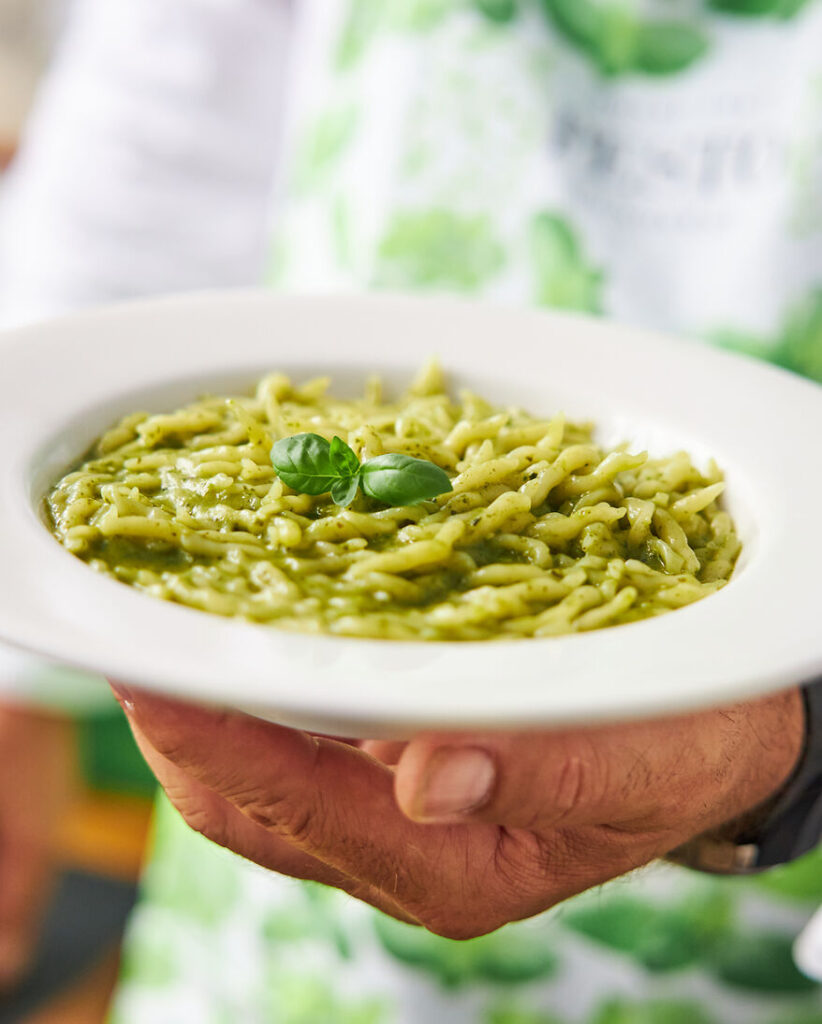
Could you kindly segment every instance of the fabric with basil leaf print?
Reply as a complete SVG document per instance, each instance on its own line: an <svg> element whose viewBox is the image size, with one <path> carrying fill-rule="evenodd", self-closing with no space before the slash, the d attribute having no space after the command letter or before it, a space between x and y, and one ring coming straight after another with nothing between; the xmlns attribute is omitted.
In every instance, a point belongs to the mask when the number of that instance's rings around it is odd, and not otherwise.
<svg viewBox="0 0 822 1024"><path fill-rule="evenodd" d="M302 21L292 108L292 155L277 175L287 184L278 201L270 281L285 290L396 288L594 314L746 351L822 381L822 0L296 0ZM170 809L162 812L145 894L134 920L116 1019L129 1024L326 1024L718 1024L822 1024L820 987L800 976L791 962L790 944L822 900L822 853L756 878L718 879L658 864L483 939L457 944L385 918L338 891L311 889L248 866L196 835ZM373 502L350 456L330 439L315 450L331 501ZM445 330L419 344L448 363L450 338ZM402 687L402 666L387 662L385 687Z"/></svg>
<svg viewBox="0 0 822 1024"><path fill-rule="evenodd" d="M667 75L683 71L706 53L709 47L709 39L704 29L699 25L670 18L660 19L642 17L630 6L620 2L601 3L596 0L543 0L546 11L558 30L584 53L604 75L615 75L633 72Z"/></svg>
<svg viewBox="0 0 822 1024"><path fill-rule="evenodd" d="M350 506L360 488L370 497L391 506L413 505L451 491L451 482L446 472L431 462L399 453L388 453L372 458L361 464L356 454L340 437L334 436L330 442L318 434L304 433L279 440L273 445L271 453L272 462L281 480L292 489L311 496L329 493L333 501L342 507Z"/></svg>

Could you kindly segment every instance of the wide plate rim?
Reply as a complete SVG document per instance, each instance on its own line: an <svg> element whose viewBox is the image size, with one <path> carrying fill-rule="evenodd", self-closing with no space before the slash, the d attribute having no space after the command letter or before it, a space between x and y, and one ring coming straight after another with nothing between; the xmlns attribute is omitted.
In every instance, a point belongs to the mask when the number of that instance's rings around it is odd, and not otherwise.
<svg viewBox="0 0 822 1024"><path fill-rule="evenodd" d="M754 696L822 674L822 638L814 634L807 606L822 569L822 554L805 544L801 566L783 566L785 546L812 520L810 507L822 508L822 481L795 469L815 456L811 439L795 437L797 422L822 436L822 390L810 382L743 357L687 345L663 335L585 317L452 299L381 295L279 295L257 289L162 298L87 311L6 333L1 351L8 372L0 377L0 445L11 454L0 471L0 557L12 585L0 589L0 638L73 665L193 699L243 707L292 724L325 729L345 726L370 735L399 735L423 727L519 726L600 720L673 712ZM719 428L733 461L764 478L739 480L741 490L752 487L754 501L780 484L790 490L762 499L752 539L756 554L737 581L705 601L654 620L568 638L474 644L427 644L298 637L165 604L92 573L47 536L25 497L32 480L32 456L57 421L83 417L84 388L126 385L137 375L151 380L151 371L117 355L91 385L82 358L114 327L123 335L142 326L171 332L184 322L206 333L222 324L293 323L333 323L337 332L408 322L489 331L489 324L509 328L505 349L513 361L520 343L514 335L566 333L610 359L614 346L656 369L673 368L688 382L701 366L747 392L726 395L732 415L749 415L768 393L772 407L757 452L707 399L722 390L713 379L701 414L707 433ZM174 644L207 634L219 635L202 658L184 659ZM67 595L96 614L104 608L106 629L93 631L66 602ZM523 683L523 675L540 671L586 673L541 687ZM254 659L266 658L266 670L298 673L299 685L264 677ZM21 378L40 378L40 393L27 403L20 398ZM24 583L25 561L33 559L45 588ZM233 341L235 362L261 349L241 339ZM594 677L621 670L620 689L612 692ZM669 418L683 412L684 397L672 391L666 402ZM637 670L645 682L627 680L624 668L643 647ZM654 690L647 681L655 657L666 680ZM185 359L182 341L169 335L164 351ZM442 677L456 674L460 685L442 686ZM225 682L231 665L242 678ZM756 623L736 621L757 612ZM151 645L137 642L149 631ZM187 372L196 377L195 357ZM670 651L678 663L665 663Z"/></svg>

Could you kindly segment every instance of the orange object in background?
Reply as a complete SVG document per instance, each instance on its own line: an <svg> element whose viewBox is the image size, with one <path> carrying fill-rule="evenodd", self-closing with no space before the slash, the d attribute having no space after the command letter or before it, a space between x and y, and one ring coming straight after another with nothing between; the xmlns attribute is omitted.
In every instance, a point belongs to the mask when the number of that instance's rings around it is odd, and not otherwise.
<svg viewBox="0 0 822 1024"><path fill-rule="evenodd" d="M126 881L136 881L139 876L151 818L152 801L144 797L86 791L80 798L60 827L56 841L56 860L62 868L77 869ZM71 987L45 1006L23 1019L19 1024L102 1024L106 1019L119 968L119 948L115 947Z"/></svg>
<svg viewBox="0 0 822 1024"><path fill-rule="evenodd" d="M120 731L104 719L78 723L82 772L86 780L60 824L55 839L54 861L58 874L73 873L135 885L140 876L153 805L148 782L139 780L140 767ZM0 0L0 174L14 158L37 87L51 50L53 22L68 0ZM21 1024L104 1024L119 969L119 942L113 944L77 980L49 1001L15 1019ZM0 995L0 1019L4 1000Z"/></svg>
<svg viewBox="0 0 822 1024"><path fill-rule="evenodd" d="M4 955L0 977L0 1024L65 1023L102 1024L113 989L124 928L134 903L150 819L155 786L118 706L113 701L71 718L8 702L0 704L0 761L4 783L0 790L4 847ZM31 931L36 930L36 943L30 953Z"/></svg>
<svg viewBox="0 0 822 1024"><path fill-rule="evenodd" d="M56 844L56 857L59 864L66 868L73 868L123 880L136 881L140 873L151 818L152 802L146 798L119 794L87 792L80 799L59 829Z"/></svg>

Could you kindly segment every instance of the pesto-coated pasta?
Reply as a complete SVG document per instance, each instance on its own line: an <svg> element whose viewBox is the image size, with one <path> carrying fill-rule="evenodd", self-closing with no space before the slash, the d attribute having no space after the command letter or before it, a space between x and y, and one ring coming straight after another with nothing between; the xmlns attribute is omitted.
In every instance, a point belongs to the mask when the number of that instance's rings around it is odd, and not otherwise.
<svg viewBox="0 0 822 1024"><path fill-rule="evenodd" d="M731 518L718 504L724 484L715 463L702 473L684 451L662 458L600 447L589 424L568 423L562 415L536 418L519 408L498 408L476 394L448 395L439 365L430 364L400 399L385 398L379 378L368 379L362 399L342 400L329 396L327 377L296 384L280 373L263 378L252 397L208 397L166 414L135 413L124 418L99 440L87 460L57 483L45 502L58 541L96 570L158 597L214 613L301 631L363 637L439 640L543 637L630 622L684 606L724 586L741 548ZM449 474L453 491L410 507L387 507L359 492L349 508L336 506L328 494L315 497L290 490L277 476L269 456L274 441L300 432L342 437L363 460L394 452L433 462Z"/></svg>

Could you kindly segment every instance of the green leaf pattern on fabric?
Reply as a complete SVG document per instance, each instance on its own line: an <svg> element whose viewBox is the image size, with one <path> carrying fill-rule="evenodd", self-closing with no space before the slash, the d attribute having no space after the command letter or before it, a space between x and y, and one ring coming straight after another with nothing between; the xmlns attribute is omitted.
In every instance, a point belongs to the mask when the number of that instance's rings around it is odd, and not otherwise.
<svg viewBox="0 0 822 1024"><path fill-rule="evenodd" d="M209 843L199 844L196 868L190 863L188 846L175 840L185 826L177 811L163 798L156 803L153 846L161 855L152 857L142 879L143 897L153 905L164 908L205 927L218 927L231 907L236 903L241 891L235 855Z"/></svg>
<svg viewBox="0 0 822 1024"><path fill-rule="evenodd" d="M536 284L535 303L550 307L598 314L602 312L602 291L604 280L603 272L588 262L578 235L567 218L553 212L541 212L534 217L531 224L531 251Z"/></svg>
<svg viewBox="0 0 822 1024"><path fill-rule="evenodd" d="M710 337L715 343L732 350L764 358L794 372L822 383L822 287L816 287L789 309L777 334L773 336L750 334L737 330L724 328L710 333Z"/></svg>
<svg viewBox="0 0 822 1024"><path fill-rule="evenodd" d="M324 113L309 128L296 158L294 176L294 187L299 191L305 191L322 186L331 173L346 147L351 141L356 130L359 113L356 107L344 106Z"/></svg>
<svg viewBox="0 0 822 1024"><path fill-rule="evenodd" d="M616 75L639 72L661 75L684 71L709 50L709 39L704 28L700 24L670 19L643 19L629 6L619 1L600 3L595 0L543 0L544 7L554 26L606 75Z"/></svg>
<svg viewBox="0 0 822 1024"><path fill-rule="evenodd" d="M385 4L382 0L351 0L348 10L348 14L336 49L336 66L342 71L349 69L360 60L379 27L384 14Z"/></svg>
<svg viewBox="0 0 822 1024"><path fill-rule="evenodd" d="M515 1006L496 1006L487 1011L481 1024L565 1024L564 1020L555 1014L536 1010L525 1009Z"/></svg>
<svg viewBox="0 0 822 1024"><path fill-rule="evenodd" d="M748 17L756 17L769 16L784 19L788 19L794 17L809 3L815 0L707 0L708 6L717 11L727 14Z"/></svg>
<svg viewBox="0 0 822 1024"><path fill-rule="evenodd" d="M710 968L717 978L729 985L748 991L762 993L799 993L816 989L819 984L800 973L793 961L792 952L793 937L777 933L761 932L756 934L736 934L730 942L717 946Z"/></svg>
<svg viewBox="0 0 822 1024"><path fill-rule="evenodd" d="M517 15L517 5L516 0L474 0L476 7L480 13L492 21L500 24L504 24L512 20Z"/></svg>
<svg viewBox="0 0 822 1024"><path fill-rule="evenodd" d="M681 904L660 906L632 897L614 897L600 903L583 903L578 907L571 906L563 919L565 926L598 943L626 954L653 973L680 969L702 961L710 961L717 944L728 939L731 934L731 906L728 896L718 892L703 900L691 899Z"/></svg>
<svg viewBox="0 0 822 1024"><path fill-rule="evenodd" d="M822 849L816 849L794 863L754 876L753 884L765 892L798 903L805 903L813 907L822 906ZM820 342L820 353L822 353L822 342Z"/></svg>
<svg viewBox="0 0 822 1024"><path fill-rule="evenodd" d="M281 971L273 970L266 980L266 985L260 1003L263 1021L279 1024L373 1024L387 1024L391 1017L389 1008L377 998L343 995L336 992L327 978L317 973L302 973L298 971Z"/></svg>
<svg viewBox="0 0 822 1024"><path fill-rule="evenodd" d="M334 892L315 883L305 883L298 891L293 901L286 906L278 908L265 916L262 927L262 934L275 963L282 946L293 947L297 942L316 941L318 937L328 942L342 960L350 960L353 955L351 939L338 918Z"/></svg>
<svg viewBox="0 0 822 1024"><path fill-rule="evenodd" d="M496 985L507 985L551 977L558 967L555 952L543 942L536 942L526 933L518 932L516 928L507 928L487 936L462 942L445 939L419 928L405 924L383 915L375 915L375 931L385 950L398 960L433 976L444 988L458 988L481 981Z"/></svg>
<svg viewBox="0 0 822 1024"><path fill-rule="evenodd" d="M165 989L173 985L178 979L181 967L180 961L181 956L175 945L172 935L164 933L158 922L152 925L150 917L139 921L137 926L130 929L120 968L120 979L122 984L136 988L142 988L152 990Z"/></svg>
<svg viewBox="0 0 822 1024"><path fill-rule="evenodd" d="M590 1024L719 1024L716 1018L695 1001L682 1001L656 1000L644 1004L631 1001L611 1000L604 1004L592 1018Z"/></svg>
<svg viewBox="0 0 822 1024"><path fill-rule="evenodd" d="M489 218L485 215L466 215L443 209L398 212L389 225L379 247L377 284L383 287L400 288L450 288L468 292L477 290L500 270L504 262L503 248L494 236Z"/></svg>

